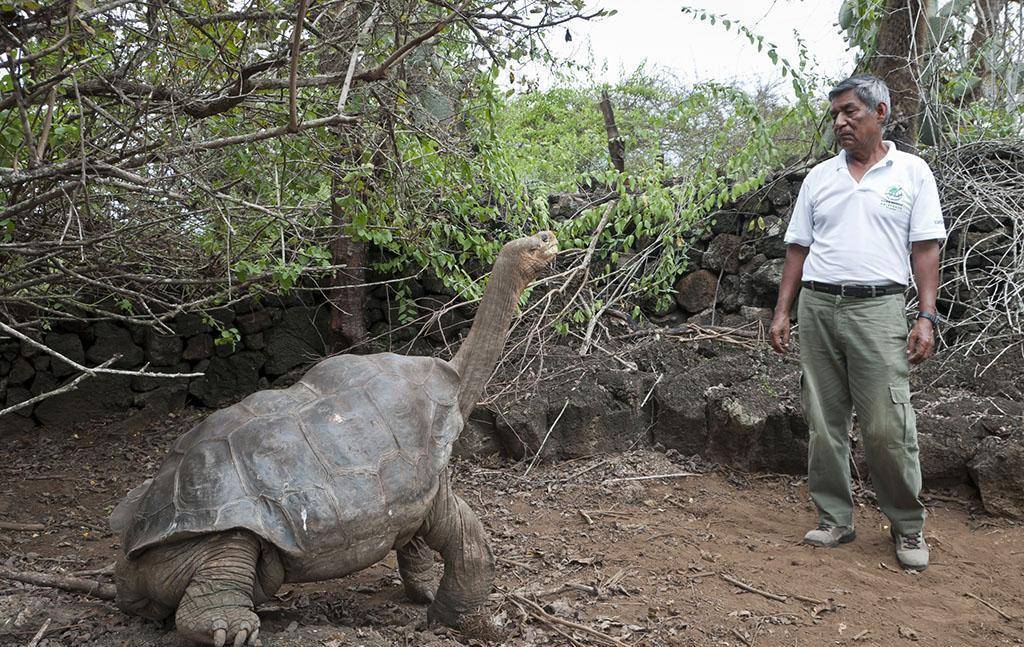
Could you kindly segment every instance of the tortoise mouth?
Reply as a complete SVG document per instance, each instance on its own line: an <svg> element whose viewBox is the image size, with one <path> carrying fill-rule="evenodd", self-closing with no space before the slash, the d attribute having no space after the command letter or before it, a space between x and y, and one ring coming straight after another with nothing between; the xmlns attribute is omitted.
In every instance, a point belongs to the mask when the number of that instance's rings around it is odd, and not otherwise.
<svg viewBox="0 0 1024 647"><path fill-rule="evenodd" d="M559 250L558 246L557 241L552 241L545 250L545 254L549 257L549 261L554 259L557 254Z"/></svg>
<svg viewBox="0 0 1024 647"><path fill-rule="evenodd" d="M543 250L542 253L548 263L552 262L556 256L559 250L557 239L553 233L549 231L547 232L543 232L542 241L548 244Z"/></svg>

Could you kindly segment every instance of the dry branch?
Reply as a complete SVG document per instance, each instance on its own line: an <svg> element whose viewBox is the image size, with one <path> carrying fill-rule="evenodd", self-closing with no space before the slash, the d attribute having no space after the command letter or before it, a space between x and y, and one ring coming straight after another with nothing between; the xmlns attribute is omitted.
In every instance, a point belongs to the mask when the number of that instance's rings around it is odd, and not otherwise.
<svg viewBox="0 0 1024 647"><path fill-rule="evenodd" d="M625 643L584 625L570 621L548 613L538 604L519 594L515 593L508 593L507 596L526 607L531 615L536 618L549 625L561 625L584 633L596 639L604 644L611 645L614 647L625 647Z"/></svg>
<svg viewBox="0 0 1024 647"><path fill-rule="evenodd" d="M978 596L969 592L965 592L964 595L977 601L999 614L1001 617L1010 622L1015 621L1015 618Z"/></svg>
<svg viewBox="0 0 1024 647"><path fill-rule="evenodd" d="M691 472L681 472L677 473L664 474L614 478L603 480L602 485L619 482L650 480L679 478L704 476L703 474Z"/></svg>
<svg viewBox="0 0 1024 647"><path fill-rule="evenodd" d="M0 566L0 578L12 580L40 586L58 588L69 591L79 593L106 600L115 600L116 590L115 585L66 575L46 573L14 571Z"/></svg>
<svg viewBox="0 0 1024 647"><path fill-rule="evenodd" d="M27 647L37 647L37 646L45 635L51 624L53 618L47 618L43 624L27 645Z"/></svg>
<svg viewBox="0 0 1024 647"><path fill-rule="evenodd" d="M25 531L43 531L47 528L44 524L34 523L23 523L0 521L0 530Z"/></svg>
<svg viewBox="0 0 1024 647"><path fill-rule="evenodd" d="M767 592L756 588L737 579L725 574L721 574L722 579L744 590L778 602L786 602L788 597Z"/></svg>

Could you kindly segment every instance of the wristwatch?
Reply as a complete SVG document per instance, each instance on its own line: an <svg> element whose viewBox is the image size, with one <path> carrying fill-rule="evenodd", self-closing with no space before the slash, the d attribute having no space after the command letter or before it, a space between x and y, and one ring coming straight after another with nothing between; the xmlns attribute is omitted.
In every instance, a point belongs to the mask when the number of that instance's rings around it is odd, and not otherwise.
<svg viewBox="0 0 1024 647"><path fill-rule="evenodd" d="M933 327L938 328L939 324L939 318L937 314L924 311L919 311L917 315L917 319L923 318L929 320L933 325Z"/></svg>

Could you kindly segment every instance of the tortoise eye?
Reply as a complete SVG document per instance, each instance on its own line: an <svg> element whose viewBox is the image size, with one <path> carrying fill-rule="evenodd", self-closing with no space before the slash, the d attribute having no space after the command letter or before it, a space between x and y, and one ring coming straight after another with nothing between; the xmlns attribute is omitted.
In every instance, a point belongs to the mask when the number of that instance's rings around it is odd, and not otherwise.
<svg viewBox="0 0 1024 647"><path fill-rule="evenodd" d="M540 237L541 241L546 243L549 241L549 237L547 233L544 233L540 235Z"/></svg>

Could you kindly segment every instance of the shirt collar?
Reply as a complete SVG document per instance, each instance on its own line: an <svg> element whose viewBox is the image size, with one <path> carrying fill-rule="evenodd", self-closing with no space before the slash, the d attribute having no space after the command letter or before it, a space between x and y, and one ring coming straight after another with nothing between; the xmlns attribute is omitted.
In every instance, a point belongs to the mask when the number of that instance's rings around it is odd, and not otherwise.
<svg viewBox="0 0 1024 647"><path fill-rule="evenodd" d="M880 166L891 166L894 162L895 154L898 149L892 140L883 140L883 144L886 148L886 153L880 161L875 164L872 168ZM845 149L841 149L839 153L836 157L835 171L847 170L847 157Z"/></svg>

